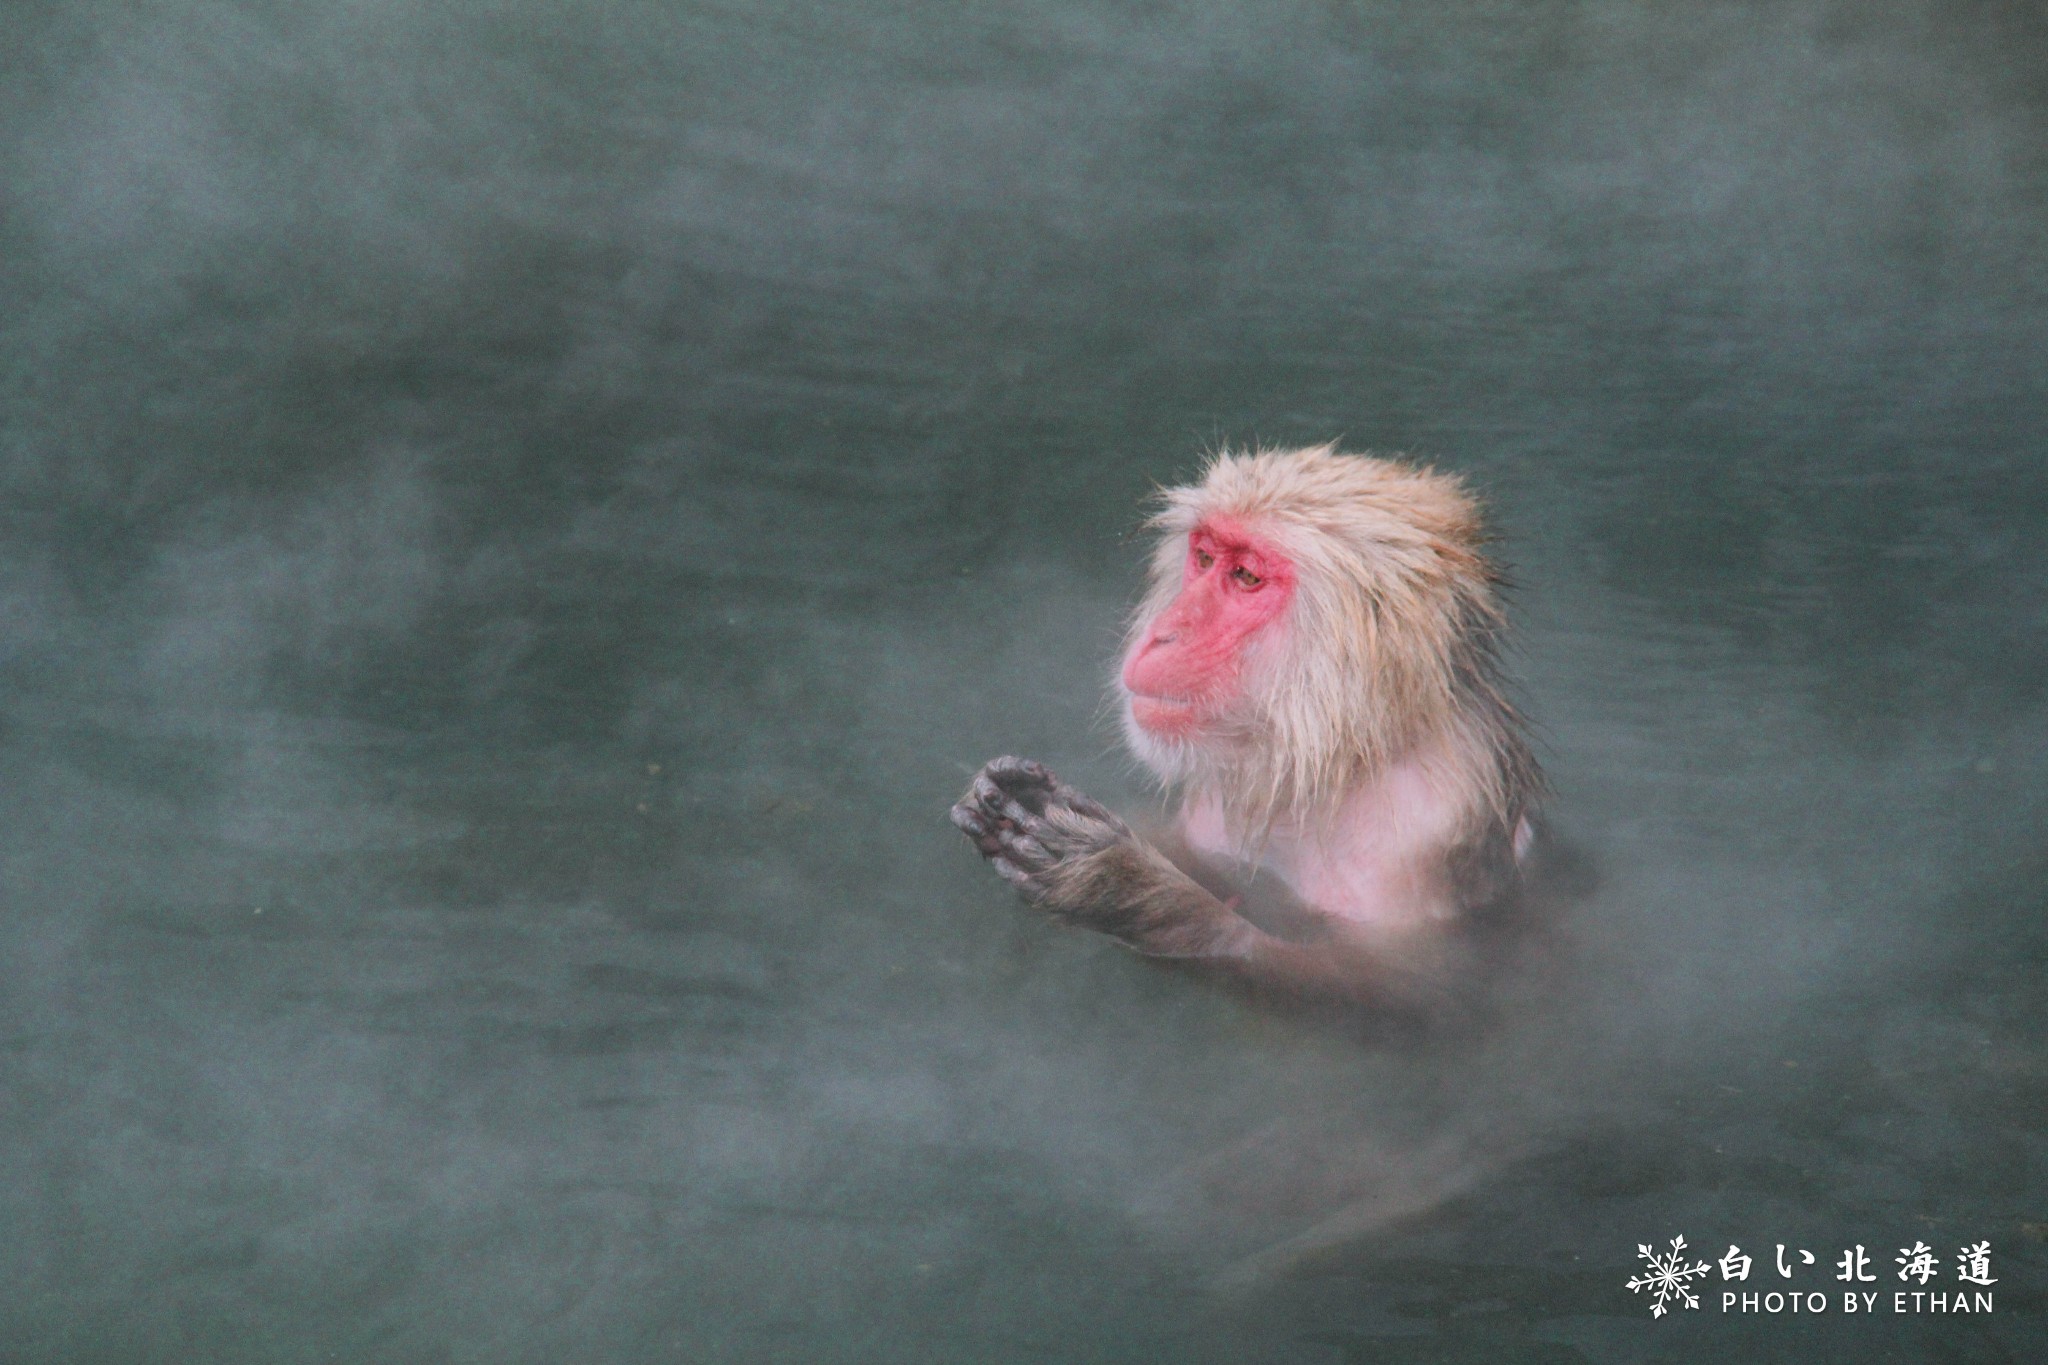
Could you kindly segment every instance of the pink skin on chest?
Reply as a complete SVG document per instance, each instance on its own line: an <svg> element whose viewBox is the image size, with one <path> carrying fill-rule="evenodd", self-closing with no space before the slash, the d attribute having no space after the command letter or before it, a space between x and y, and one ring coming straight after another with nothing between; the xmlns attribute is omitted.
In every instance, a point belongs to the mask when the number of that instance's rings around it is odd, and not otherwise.
<svg viewBox="0 0 2048 1365"><path fill-rule="evenodd" d="M1310 831L1291 824L1276 825L1258 856L1258 870L1278 876L1298 900L1355 931L1371 933L1440 926L1457 912L1442 874L1443 852L1455 836L1461 813L1457 802L1432 775L1428 762L1412 759L1392 766L1380 778L1350 794L1328 825ZM1178 821L1182 838L1198 853L1224 864L1242 861L1239 845L1227 827L1219 800L1202 794L1184 806Z"/></svg>
<svg viewBox="0 0 2048 1365"><path fill-rule="evenodd" d="M1170 738L1190 736L1238 693L1245 650L1254 636L1278 624L1292 596L1296 577L1292 563L1269 541L1228 518L1210 518L1190 532L1180 591L1129 651L1121 674L1135 722L1147 732Z"/></svg>

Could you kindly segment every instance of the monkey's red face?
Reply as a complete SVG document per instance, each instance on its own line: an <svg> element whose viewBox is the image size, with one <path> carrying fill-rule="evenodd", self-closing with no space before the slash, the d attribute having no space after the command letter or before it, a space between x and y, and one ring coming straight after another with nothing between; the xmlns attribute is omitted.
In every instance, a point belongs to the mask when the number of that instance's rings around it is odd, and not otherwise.
<svg viewBox="0 0 2048 1365"><path fill-rule="evenodd" d="M1173 601L1140 632L1124 663L1121 682L1130 695L1131 715L1141 729L1164 738L1191 738L1241 694L1246 652L1258 638L1276 629L1295 588L1295 567L1271 541L1230 520L1214 517L1197 525L1189 536L1181 586Z"/></svg>

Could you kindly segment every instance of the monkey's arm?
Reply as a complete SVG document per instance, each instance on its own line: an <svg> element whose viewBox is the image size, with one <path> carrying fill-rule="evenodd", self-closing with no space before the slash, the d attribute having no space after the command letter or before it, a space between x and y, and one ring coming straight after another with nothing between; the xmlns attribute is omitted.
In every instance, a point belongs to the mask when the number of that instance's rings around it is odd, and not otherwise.
<svg viewBox="0 0 2048 1365"><path fill-rule="evenodd" d="M1007 757L990 761L954 809L951 818L998 872L1036 906L1059 919L1110 935L1142 954L1215 975L1261 995L1402 1010L1425 1009L1442 995L1434 976L1339 941L1298 943L1266 933L1202 886L1100 804L1064 784L1036 762Z"/></svg>

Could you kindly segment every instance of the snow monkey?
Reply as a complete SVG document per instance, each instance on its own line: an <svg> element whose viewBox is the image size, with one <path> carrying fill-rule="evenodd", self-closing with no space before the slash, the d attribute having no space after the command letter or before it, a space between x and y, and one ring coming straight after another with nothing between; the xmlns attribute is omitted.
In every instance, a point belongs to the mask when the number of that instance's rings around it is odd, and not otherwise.
<svg viewBox="0 0 2048 1365"><path fill-rule="evenodd" d="M951 817L1000 875L1049 916L1112 936L1140 953L1215 975L1269 997L1352 1004L1404 1013L1438 1004L1484 912L1514 904L1524 883L1542 780L1519 718L1503 694L1497 647L1505 623L1478 507L1457 478L1393 460L1344 455L1331 446L1217 456L1198 483L1162 492L1148 589L1129 630L1116 691L1128 747L1179 799L1172 830L1150 840L1037 763L1004 756L985 765ZM1262 892L1263 912L1244 902Z"/></svg>

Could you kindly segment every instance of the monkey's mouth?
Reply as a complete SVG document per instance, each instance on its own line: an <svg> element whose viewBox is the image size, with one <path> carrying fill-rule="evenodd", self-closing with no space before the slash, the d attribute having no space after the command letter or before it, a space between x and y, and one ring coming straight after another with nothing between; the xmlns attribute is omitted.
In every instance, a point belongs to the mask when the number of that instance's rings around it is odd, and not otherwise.
<svg viewBox="0 0 2048 1365"><path fill-rule="evenodd" d="M1195 698L1183 696L1157 696L1132 692L1128 695L1131 717L1140 728L1150 733L1166 736L1184 735L1197 728L1201 712Z"/></svg>

